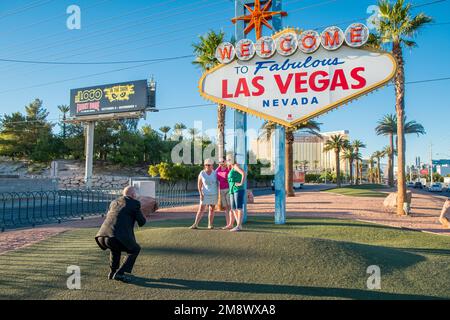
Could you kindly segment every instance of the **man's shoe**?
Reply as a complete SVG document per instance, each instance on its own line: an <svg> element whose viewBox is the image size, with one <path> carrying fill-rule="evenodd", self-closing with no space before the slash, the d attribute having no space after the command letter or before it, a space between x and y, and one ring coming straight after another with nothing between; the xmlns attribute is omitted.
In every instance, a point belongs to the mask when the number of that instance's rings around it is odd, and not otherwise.
<svg viewBox="0 0 450 320"><path fill-rule="evenodd" d="M131 281L130 277L124 274L115 273L113 277L114 280L120 281L125 283L129 283Z"/></svg>
<svg viewBox="0 0 450 320"><path fill-rule="evenodd" d="M114 279L114 277L115 271L110 271L108 275L108 279L110 280Z"/></svg>

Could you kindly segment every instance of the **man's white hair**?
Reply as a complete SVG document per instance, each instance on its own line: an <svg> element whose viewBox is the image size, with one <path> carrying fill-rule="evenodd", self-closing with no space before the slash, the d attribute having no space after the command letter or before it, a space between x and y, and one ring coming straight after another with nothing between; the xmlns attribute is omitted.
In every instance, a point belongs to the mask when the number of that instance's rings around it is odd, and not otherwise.
<svg viewBox="0 0 450 320"><path fill-rule="evenodd" d="M136 189L132 186L128 186L124 188L123 193L122 191L123 196L128 197L132 197L136 195Z"/></svg>

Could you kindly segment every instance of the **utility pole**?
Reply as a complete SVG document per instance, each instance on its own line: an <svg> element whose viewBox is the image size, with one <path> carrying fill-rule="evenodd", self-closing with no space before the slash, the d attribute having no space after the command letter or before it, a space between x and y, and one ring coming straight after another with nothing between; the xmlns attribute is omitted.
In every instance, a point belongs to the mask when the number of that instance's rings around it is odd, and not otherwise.
<svg viewBox="0 0 450 320"><path fill-rule="evenodd" d="M430 187L432 186L433 182L433 163L432 148L433 144L431 142L430 145L430 173L429 171L430 177Z"/></svg>
<svg viewBox="0 0 450 320"><path fill-rule="evenodd" d="M93 121L88 121L85 126L86 127L85 131L86 135L85 140L86 138L85 145L86 158L85 161L85 183L86 189L90 190L92 187L93 164L93 160L94 138L94 134L95 122Z"/></svg>

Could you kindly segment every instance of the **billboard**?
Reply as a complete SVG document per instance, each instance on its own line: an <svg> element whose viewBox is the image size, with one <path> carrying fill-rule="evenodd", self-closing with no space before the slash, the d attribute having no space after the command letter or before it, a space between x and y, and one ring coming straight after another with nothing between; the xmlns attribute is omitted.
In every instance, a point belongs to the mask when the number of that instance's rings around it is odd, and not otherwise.
<svg viewBox="0 0 450 320"><path fill-rule="evenodd" d="M216 54L221 64L205 73L200 80L199 87L200 93L204 98L288 127L292 127L332 110L388 83L394 77L397 66L392 54L363 47L368 37L365 26L359 24L351 27L345 33L336 27L328 28L321 35L314 31L306 31L302 33L294 29L287 29L270 37L262 37L256 44L248 39L241 40L235 46L229 43L223 43L217 49ZM358 30L358 37L352 37L352 30Z"/></svg>
<svg viewBox="0 0 450 320"><path fill-rule="evenodd" d="M148 108L153 106L149 106L149 101L153 101L149 95L155 92L148 89L147 79L146 80L133 81L106 85L75 89L71 90L70 105L70 113L71 117L79 117L96 115L101 114L112 114L128 112L143 111Z"/></svg>

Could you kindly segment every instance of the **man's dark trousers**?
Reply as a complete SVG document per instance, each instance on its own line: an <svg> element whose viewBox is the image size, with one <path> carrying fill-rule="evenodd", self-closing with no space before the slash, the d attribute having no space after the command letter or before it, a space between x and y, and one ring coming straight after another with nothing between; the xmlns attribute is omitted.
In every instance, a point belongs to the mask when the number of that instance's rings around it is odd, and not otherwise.
<svg viewBox="0 0 450 320"><path fill-rule="evenodd" d="M122 275L125 273L131 273L137 258L139 254L141 249L139 245L137 245L131 249L127 249L120 241L113 237L99 237L98 240L103 247L110 249L110 267L112 272L117 273ZM127 256L122 266L120 266L121 256L121 252L126 252Z"/></svg>

